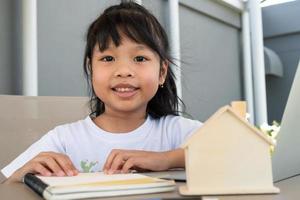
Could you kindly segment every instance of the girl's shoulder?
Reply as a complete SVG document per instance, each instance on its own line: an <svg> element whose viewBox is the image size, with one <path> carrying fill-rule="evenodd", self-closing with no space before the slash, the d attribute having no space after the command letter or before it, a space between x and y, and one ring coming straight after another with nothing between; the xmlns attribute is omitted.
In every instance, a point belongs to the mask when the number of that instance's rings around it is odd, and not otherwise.
<svg viewBox="0 0 300 200"><path fill-rule="evenodd" d="M79 133L84 132L88 129L90 129L90 126L91 120L90 116L88 116L83 119L78 120L76 121L63 124L57 126L52 129L49 133L51 132L60 134L75 133Z"/></svg>
<svg viewBox="0 0 300 200"><path fill-rule="evenodd" d="M167 116L163 116L159 118L160 121L164 121L166 123L179 123L177 122L184 123L189 123L202 124L199 120L191 119L186 117L174 115L165 115Z"/></svg>
<svg viewBox="0 0 300 200"><path fill-rule="evenodd" d="M158 118L156 121L156 128L157 132L162 134L162 137L166 139L165 140L170 142L172 149L179 148L182 143L192 134L203 125L202 124L201 122L197 120L187 118L182 116L169 115Z"/></svg>
<svg viewBox="0 0 300 200"><path fill-rule="evenodd" d="M176 129L193 129L198 128L202 126L202 122L201 122L198 120L190 119L182 116L170 115L165 115L167 116L163 116L157 119L157 123L167 128Z"/></svg>

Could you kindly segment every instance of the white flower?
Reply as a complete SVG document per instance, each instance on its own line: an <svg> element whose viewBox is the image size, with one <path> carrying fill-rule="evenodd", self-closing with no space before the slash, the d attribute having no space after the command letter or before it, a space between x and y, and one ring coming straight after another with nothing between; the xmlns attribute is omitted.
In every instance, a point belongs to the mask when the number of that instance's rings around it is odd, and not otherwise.
<svg viewBox="0 0 300 200"><path fill-rule="evenodd" d="M247 121L251 121L250 120L251 115L248 113L247 112L245 117Z"/></svg>
<svg viewBox="0 0 300 200"><path fill-rule="evenodd" d="M273 133L274 132L275 133L276 131L276 135L280 130L280 126L276 125L272 125L271 128Z"/></svg>
<svg viewBox="0 0 300 200"><path fill-rule="evenodd" d="M265 122L261 125L260 125L259 129L264 132L268 132L274 130L271 128L273 127L269 125Z"/></svg>
<svg viewBox="0 0 300 200"><path fill-rule="evenodd" d="M275 145L276 143L276 138L280 130L280 124L278 122L274 121L273 121L271 126L266 123L263 123L263 124L259 126L259 129L265 134L272 140ZM271 154L274 150L274 146L271 146Z"/></svg>

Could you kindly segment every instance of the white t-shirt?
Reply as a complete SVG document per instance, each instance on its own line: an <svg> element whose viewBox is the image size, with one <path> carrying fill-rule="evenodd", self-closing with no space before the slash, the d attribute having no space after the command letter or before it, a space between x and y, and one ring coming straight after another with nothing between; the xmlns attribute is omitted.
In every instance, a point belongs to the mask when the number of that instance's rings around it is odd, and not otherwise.
<svg viewBox="0 0 300 200"><path fill-rule="evenodd" d="M59 126L50 131L39 140L30 146L26 151L21 154L1 171L6 177L8 177L34 157L41 152L50 151L61 153L68 155L76 168L82 172L90 172L101 171L107 157L112 149L128 149L135 150L156 151L158 152L171 150L179 148L182 143L187 139L187 137L202 125L202 123L198 121L189 119L179 116L168 115L157 119L148 116L145 122L139 128L127 133L111 133L103 130L96 125L89 116L82 120L72 123Z"/></svg>

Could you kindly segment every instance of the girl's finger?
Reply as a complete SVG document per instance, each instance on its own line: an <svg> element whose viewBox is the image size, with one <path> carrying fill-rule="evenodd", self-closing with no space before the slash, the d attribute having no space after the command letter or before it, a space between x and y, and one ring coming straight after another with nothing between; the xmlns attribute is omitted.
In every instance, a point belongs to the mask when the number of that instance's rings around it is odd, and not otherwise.
<svg viewBox="0 0 300 200"><path fill-rule="evenodd" d="M107 158L103 168L103 171L106 172L111 168L111 165L115 157L119 152L120 151L115 149L113 150L112 150Z"/></svg>
<svg viewBox="0 0 300 200"><path fill-rule="evenodd" d="M41 162L44 166L48 168L57 176L64 176L66 175L63 169L62 168L57 162L54 157L49 157L41 161Z"/></svg>
<svg viewBox="0 0 300 200"><path fill-rule="evenodd" d="M59 165L63 170L66 175L71 176L79 174L77 170L68 156L60 154L54 154L54 158Z"/></svg>
<svg viewBox="0 0 300 200"><path fill-rule="evenodd" d="M41 174L43 176L50 176L52 175L51 171L44 166L41 163L37 162L33 162L35 163L31 165L31 169L30 172L35 173Z"/></svg>
<svg viewBox="0 0 300 200"><path fill-rule="evenodd" d="M116 170L112 172L110 173L112 174L121 174L122 173L121 170Z"/></svg>
<svg viewBox="0 0 300 200"><path fill-rule="evenodd" d="M135 162L136 158L132 157L128 159L124 164L121 170L121 173L129 173L131 168L133 168L135 166Z"/></svg>
<svg viewBox="0 0 300 200"><path fill-rule="evenodd" d="M111 167L109 169L109 174L114 173L115 173L116 170L120 170L126 161L127 160L127 156L123 153L119 153L119 154L115 156L111 164Z"/></svg>

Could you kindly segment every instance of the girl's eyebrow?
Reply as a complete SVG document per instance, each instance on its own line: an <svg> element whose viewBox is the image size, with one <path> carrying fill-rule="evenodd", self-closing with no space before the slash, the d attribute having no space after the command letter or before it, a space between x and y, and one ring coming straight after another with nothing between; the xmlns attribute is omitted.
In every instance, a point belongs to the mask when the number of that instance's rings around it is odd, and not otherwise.
<svg viewBox="0 0 300 200"><path fill-rule="evenodd" d="M155 54L156 52L147 46L145 45L138 45L134 47L134 49L139 50L145 50L150 51Z"/></svg>
<svg viewBox="0 0 300 200"><path fill-rule="evenodd" d="M134 48L138 50L142 50L149 49L147 46L143 45L138 45L134 47ZM109 45L107 48L107 50L114 48L116 47ZM95 47L95 50L99 52L101 52L99 49L99 47Z"/></svg>
<svg viewBox="0 0 300 200"><path fill-rule="evenodd" d="M143 50L148 49L146 46L142 45L137 45L135 48L139 50Z"/></svg>
<svg viewBox="0 0 300 200"><path fill-rule="evenodd" d="M142 45L137 45L133 48L136 50L138 50L150 52L155 56L157 53L152 49L145 45L141 44Z"/></svg>
<svg viewBox="0 0 300 200"><path fill-rule="evenodd" d="M155 53L154 51L147 46L142 44L136 44L138 45L134 45L134 46L130 48L133 50L148 50L154 53ZM114 51L112 50L116 48L117 47L110 45L103 51L100 51L99 47L97 46L95 46L95 53L103 53L105 51Z"/></svg>

